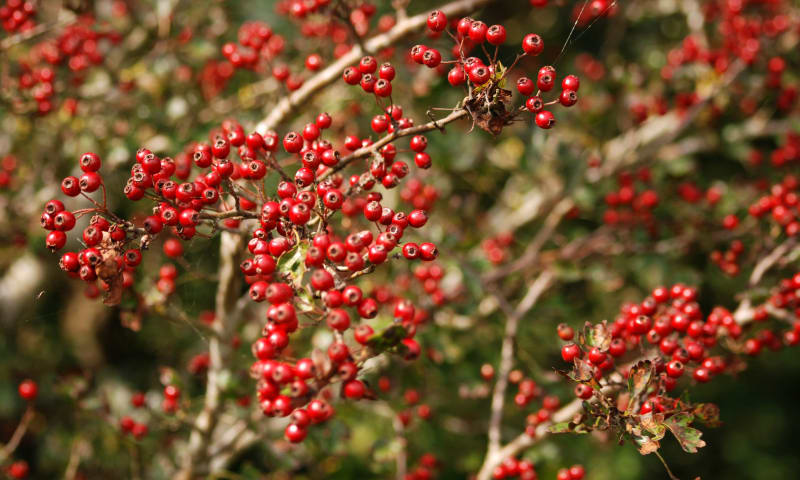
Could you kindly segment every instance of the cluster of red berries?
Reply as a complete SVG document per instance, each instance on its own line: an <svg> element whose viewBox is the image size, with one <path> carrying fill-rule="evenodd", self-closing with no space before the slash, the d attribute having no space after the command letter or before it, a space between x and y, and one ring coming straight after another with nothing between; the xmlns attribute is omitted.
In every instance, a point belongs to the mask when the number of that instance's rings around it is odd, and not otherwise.
<svg viewBox="0 0 800 480"><path fill-rule="evenodd" d="M768 317L770 312L767 308L767 304L773 308L781 311L788 312L789 318L793 319L792 329L785 331L783 335L783 340L787 346L796 346L800 340L800 292L800 274L795 274L793 277L782 279L778 286L768 299L766 304L756 308L754 320L759 321L765 321ZM771 347L776 349L780 347L779 343L776 343L775 335L766 334L766 336L762 333L761 340L769 340L765 343Z"/></svg>
<svg viewBox="0 0 800 480"><path fill-rule="evenodd" d="M625 303L614 322L607 327L611 338L607 348L592 347L586 353L576 343L568 343L562 347L562 357L567 363L583 356L593 369L597 380L614 368L614 359L622 357L626 352L637 349L646 342L656 347L659 354L656 364L662 385L667 393L675 388L677 379L688 371L696 382L705 383L731 366L731 362L718 355L711 355L709 350L718 345L719 336L726 335L735 341L743 335L743 328L728 310L722 307L715 307L704 321L696 297L696 289L675 283L670 289L660 287L655 289L650 296L639 304ZM772 348L781 348L780 339L769 330L761 330L755 338L749 338L739 348L745 353L752 355L759 353L761 345L768 345ZM759 321L767 320L767 310L757 308L754 320ZM797 334L790 334L787 343L795 338ZM582 391L575 393L583 399ZM794 288L788 296L794 295ZM567 334L560 337L567 340Z"/></svg>
<svg viewBox="0 0 800 480"><path fill-rule="evenodd" d="M521 480L537 480L538 476L533 463L529 460L520 460L513 457L505 458L502 463L495 468L492 473L492 478L495 480L501 480L517 478Z"/></svg>
<svg viewBox="0 0 800 480"><path fill-rule="evenodd" d="M414 277L421 285L423 290L430 298L435 305L440 306L444 305L448 300L448 296L441 288L441 281L444 276L445 272L444 268L436 262L429 265L421 264L414 269Z"/></svg>
<svg viewBox="0 0 800 480"><path fill-rule="evenodd" d="M784 13L777 13L781 10L773 6L747 13L762 13L761 19L756 15L748 18L742 6L725 2L708 2L704 3L706 22L711 23L719 20L719 28L715 31L720 34L719 45L716 49L704 45L692 35L686 37L680 47L670 50L667 55L668 64L662 68L662 77L666 80L671 79L676 69L683 65L700 62L713 66L719 72L725 72L737 57L750 65L759 59L759 54L763 47L762 35L773 38L791 27L791 23Z"/></svg>
<svg viewBox="0 0 800 480"><path fill-rule="evenodd" d="M212 59L208 59L204 64L197 76L197 81L202 91L204 98L207 100L217 97L225 88L233 75L235 70L232 64L228 61L219 61Z"/></svg>
<svg viewBox="0 0 800 480"><path fill-rule="evenodd" d="M537 425L550 421L551 416L561 405L560 399L556 396L552 395L547 395L542 398L541 407L535 412L531 413L526 416L526 424L525 431L528 436L535 437ZM526 395L525 388L533 388L535 395L540 395L539 387L532 380L528 379L532 387L525 387L520 381L520 392L515 397L515 402L519 401L522 395ZM527 402L529 401L526 396L523 401ZM521 406L519 403L516 404Z"/></svg>
<svg viewBox="0 0 800 480"><path fill-rule="evenodd" d="M4 188L8 187L12 180L12 176L16 170L18 162L15 156L11 155L6 155L0 162L0 188Z"/></svg>
<svg viewBox="0 0 800 480"><path fill-rule="evenodd" d="M30 92L29 97L37 103L37 111L41 114L47 114L53 110L53 99L57 88L66 88L57 84L60 65L66 65L70 73L69 83L72 87L82 84L88 68L102 64L104 57L103 41L107 40L117 44L121 39L120 35L115 31L101 32L94 29L95 19L91 16L82 16L73 24L65 27L58 37L51 40L45 40L34 46L28 60L20 64L19 87L20 92ZM77 102L73 99L66 99L63 106L72 114L77 107Z"/></svg>
<svg viewBox="0 0 800 480"><path fill-rule="evenodd" d="M744 251L744 245L742 241L737 239L732 241L728 249L724 251L716 250L713 251L710 256L711 260L726 274L730 276L734 276L738 275L740 271L739 258Z"/></svg>
<svg viewBox="0 0 800 480"><path fill-rule="evenodd" d="M5 0L4 4L0 8L0 21L4 30L9 34L28 31L36 25L35 18L37 9L35 2L27 0Z"/></svg>
<svg viewBox="0 0 800 480"><path fill-rule="evenodd" d="M630 226L641 225L651 232L655 230L655 219L651 211L659 204L659 194L648 186L651 179L650 169L644 167L635 173L629 172L622 172L617 179L619 190L607 193L605 197L605 203L607 207L603 215L604 224L611 225ZM644 184L645 188L637 193L636 182Z"/></svg>
<svg viewBox="0 0 800 480"><path fill-rule="evenodd" d="M431 480L435 478L435 472L438 466L438 461L436 457L429 453L424 453L419 459L418 464L404 476L404 480Z"/></svg>
<svg viewBox="0 0 800 480"><path fill-rule="evenodd" d="M503 83L508 73L496 59L496 52L493 59L487 59L488 65L478 56L465 57L474 48L486 43L497 48L506 42L506 29L501 25L487 26L484 22L467 17L456 20L449 21L443 12L438 10L431 13L427 21L428 27L432 32L439 33L444 32L449 24L455 31L455 43L452 50L453 60L443 61L442 55L437 49L424 45L417 45L412 48L410 54L414 62L436 69L440 64L453 64L447 75L449 83L454 86L466 84L472 92L477 89L492 91ZM518 78L516 85L517 91L526 98L524 107L535 115L535 122L540 128L549 129L555 124L555 118L551 112L544 109L547 105L560 104L567 107L574 105L577 101L577 93L580 83L578 77L568 74L561 82L561 90L558 99L545 103L540 95L553 89L556 83L556 72L553 66L544 66L538 72L536 82L525 76ZM522 56L538 56L544 50L544 43L539 35L531 33L525 36L522 41ZM516 62L509 69L513 69Z"/></svg>
<svg viewBox="0 0 800 480"><path fill-rule="evenodd" d="M237 38L239 43L228 42L222 46L222 55L236 68L255 70L261 67L265 60L269 61L279 55L284 51L286 44L284 37L274 33L270 26L263 22L256 21L243 23L240 27Z"/></svg>
<svg viewBox="0 0 800 480"><path fill-rule="evenodd" d="M496 235L488 237L481 242L481 247L487 259L493 264L498 265L506 261L510 252L510 247L513 243L514 239L513 234L509 232L505 232Z"/></svg>
<svg viewBox="0 0 800 480"><path fill-rule="evenodd" d="M420 403L420 393L415 389L407 389L404 393L403 397L406 408L397 413L397 417L404 427L408 427L411 423L415 414L422 420L429 420L433 413L431 408L428 404ZM388 387L384 390L382 391L388 391Z"/></svg>
<svg viewBox="0 0 800 480"><path fill-rule="evenodd" d="M86 248L78 252L66 252L61 257L59 266L72 277L81 279L93 285L98 278L102 281L102 287L106 292L130 287L133 283L133 271L141 261L141 252L139 248L124 249L130 241L128 230L135 231L133 225L111 215L112 222L100 214L110 215L104 206L91 199L97 207L72 211L67 210L61 200L53 199L47 203L41 217L41 226L49 231L46 240L46 246L52 251L59 250L65 246L67 239L66 233L74 228L78 219L87 214L98 213L92 216L89 224L82 232L81 239ZM80 178L69 176L63 179L61 187L63 193L72 197L82 194L87 194L102 189L105 197L105 189L102 178L98 172L101 166L101 158L95 154L90 152L81 156L79 163L83 173Z"/></svg>
<svg viewBox="0 0 800 480"><path fill-rule="evenodd" d="M108 292L133 284L132 269L140 264L142 251L167 228L172 235L162 244L165 255L178 258L183 252L181 241L193 238L200 229L239 229L243 220L259 223L246 246L251 256L240 264L254 302L269 302L263 334L252 346L256 360L250 371L258 381L257 390L260 407L266 415L293 416L285 437L294 442L303 440L310 424L326 421L333 414L328 383L342 383L341 395L355 400L371 393L357 377L362 364L372 353L373 338L383 338L364 322L352 329L356 347L349 347L343 337L356 319L374 319L382 305L388 305L401 332L375 352L389 349L412 361L422 349L413 337L428 315L407 299L377 290L369 297L352 281L388 260L396 247L405 259L434 260L438 253L433 243L400 242L406 232L423 227L429 220L425 209L419 208L406 213L382 205L383 194L372 190L378 179L384 188L394 188L408 173L408 165L396 159L397 149L389 142L378 151L364 174L351 176L348 190L343 189L344 178L335 172L342 156L323 135L333 122L324 112L299 132L289 132L280 140L276 132L246 134L240 124L227 122L210 134L210 144L197 143L174 159L158 156L146 149L140 149L123 193L134 202L147 198L157 202L153 212L139 223L120 219L105 207L105 185L99 173L100 157L89 152L80 158L81 176L64 178L61 190L68 196L86 195L95 207L69 212L58 199L47 203L41 224L51 232L46 243L55 250L65 246L67 233L82 214L95 213L91 224L82 232L86 250L62 255L61 267L72 275L93 283L99 277ZM298 331L300 314L323 320L335 335L323 364L309 358L281 361L291 333ZM435 264L418 277L435 303L441 304L445 298L438 285L444 271ZM167 296L174 291L177 269L169 263L160 269L157 289ZM339 209L354 219L346 223L355 227L346 235L337 235L330 220ZM266 196L261 181L270 171L282 177L274 199ZM411 149L429 166L425 136L411 138ZM370 146L372 141L350 136L343 146L351 151ZM386 111L399 125L412 124L394 104ZM165 391L164 410L171 411L177 407L177 396ZM352 222L359 217L378 228L377 234ZM300 165L291 176L284 170L291 162ZM102 189L102 205L88 195ZM285 270L277 271L278 261L291 257ZM290 159L276 159L281 144ZM191 182L192 164L202 170ZM424 207L429 207L434 199L428 193ZM230 158L234 150L240 161Z"/></svg>
<svg viewBox="0 0 800 480"><path fill-rule="evenodd" d="M582 465L576 464L568 468L564 468L560 469L557 473L556 480L582 480L585 475L585 470Z"/></svg>
<svg viewBox="0 0 800 480"><path fill-rule="evenodd" d="M333 55L338 58L350 49L350 33L345 22L348 22L358 37L363 37L369 33L370 21L378 11L375 4L368 2L360 2L356 5L348 5L346 9L342 8L343 4L335 3L330 9L330 0L313 0L309 1L283 0L276 4L277 13L287 16L292 20L299 22L299 30L302 35L308 38L319 38L328 39L334 43ZM391 15L387 14L379 18L378 25L379 30L384 32L390 29L395 25L396 21Z"/></svg>
<svg viewBox="0 0 800 480"><path fill-rule="evenodd" d="M343 80L350 85L359 85L364 92L372 93L381 98L389 97L392 93L392 82L396 75L396 69L391 63L387 62L380 65L374 56L364 56L357 65L346 68L343 72ZM412 125L404 125L400 122L403 118L394 118L395 116L402 117L402 109L397 114L392 110L374 118L372 122L372 128L377 134L388 130L396 121L402 129Z"/></svg>
<svg viewBox="0 0 800 480"><path fill-rule="evenodd" d="M777 168L784 166L791 166L800 160L800 134L793 132L788 132L782 142L782 145L770 152L769 159L771 166ZM763 152L753 149L748 156L748 163L752 166L758 166L763 163L764 157Z"/></svg>
<svg viewBox="0 0 800 480"><path fill-rule="evenodd" d="M751 216L757 218L761 218L769 214L772 221L781 227L784 232L789 236L794 236L800 233L800 221L798 217L800 213L798 209L800 205L800 196L797 191L799 185L798 178L793 175L786 175L781 182L774 184L769 190L769 194L765 195L761 197L749 207L748 211Z"/></svg>
<svg viewBox="0 0 800 480"><path fill-rule="evenodd" d="M429 211L433 208L434 204L439 197L439 193L435 186L429 184L425 184L420 180L416 178L410 178L406 183L404 188L399 192L399 198L404 202L409 204L415 209ZM430 157L427 155L426 160ZM426 162L423 166L428 164Z"/></svg>
<svg viewBox="0 0 800 480"><path fill-rule="evenodd" d="M132 417L128 416L123 416L120 420L120 428L124 434L131 434L136 440L140 440L146 436L149 429L147 425L148 424L136 422Z"/></svg>

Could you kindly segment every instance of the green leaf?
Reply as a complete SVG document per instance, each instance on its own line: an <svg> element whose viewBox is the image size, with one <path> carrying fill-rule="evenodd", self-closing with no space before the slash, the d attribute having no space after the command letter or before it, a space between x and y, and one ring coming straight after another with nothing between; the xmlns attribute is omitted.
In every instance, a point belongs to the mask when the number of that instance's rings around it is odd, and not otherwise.
<svg viewBox="0 0 800 480"><path fill-rule="evenodd" d="M482 85L476 86L474 90L476 93L481 91L491 85L495 82L502 78L504 74L507 69L504 67L500 61L497 61L495 69L491 79ZM497 84L499 88L503 89L506 83L505 78Z"/></svg>
<svg viewBox="0 0 800 480"><path fill-rule="evenodd" d="M400 325L392 325L384 330L379 334L374 335L368 340L367 345L376 352L380 353L398 345L407 334L406 329Z"/></svg>
<svg viewBox="0 0 800 480"><path fill-rule="evenodd" d="M672 433L678 441L685 452L692 453L696 453L698 448L703 448L706 444L701 438L702 432L690 426L693 419L693 414L682 412L665 419L664 424Z"/></svg>
<svg viewBox="0 0 800 480"><path fill-rule="evenodd" d="M310 246L309 242L298 242L295 246L281 255L277 261L276 270L281 273L289 273L296 285L294 286L299 286L301 282L302 278L306 271L305 260L306 254Z"/></svg>
<svg viewBox="0 0 800 480"><path fill-rule="evenodd" d="M555 434L568 433L572 433L583 434L590 433L591 429L586 425L582 423L576 423L572 421L566 421L553 424L548 427L548 432Z"/></svg>

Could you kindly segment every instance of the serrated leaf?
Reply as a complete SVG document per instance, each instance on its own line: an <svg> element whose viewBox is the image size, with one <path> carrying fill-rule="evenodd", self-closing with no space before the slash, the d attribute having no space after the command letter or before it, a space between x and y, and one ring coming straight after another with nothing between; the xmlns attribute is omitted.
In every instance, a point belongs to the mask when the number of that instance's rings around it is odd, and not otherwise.
<svg viewBox="0 0 800 480"><path fill-rule="evenodd" d="M637 445L639 452L643 455L647 455L656 451L661 447L659 441L653 438L646 435L640 435L638 436L633 436L633 440Z"/></svg>
<svg viewBox="0 0 800 480"><path fill-rule="evenodd" d="M641 426L656 440L661 440L664 436L666 432L666 427L663 422L665 418L663 414L654 414L651 412L641 416L640 421Z"/></svg>
<svg viewBox="0 0 800 480"><path fill-rule="evenodd" d="M584 344L597 348L604 352L607 351L612 340L612 336L605 320L600 323L594 324L587 322L585 324L583 333L581 337Z"/></svg>
<svg viewBox="0 0 800 480"><path fill-rule="evenodd" d="M567 373L567 376L574 381L579 382L588 382L594 378L594 367L586 361L578 357L574 358L574 369Z"/></svg>
<svg viewBox="0 0 800 480"><path fill-rule="evenodd" d="M293 279L297 288L300 284L303 276L306 270L305 261L306 254L309 248L309 242L299 242L289 250L283 253L279 258L276 265L276 271L283 273L289 273Z"/></svg>
<svg viewBox="0 0 800 480"><path fill-rule="evenodd" d="M682 412L665 419L664 424L672 433L678 441L685 452L692 453L696 453L698 448L703 448L706 444L701 438L702 432L690 426L693 419L693 414Z"/></svg>
<svg viewBox="0 0 800 480"><path fill-rule="evenodd" d="M634 409L639 402L640 397L649 389L650 385L654 378L654 365L648 360L637 363L631 369L628 378L628 390L630 394L629 402L624 415L633 415Z"/></svg>

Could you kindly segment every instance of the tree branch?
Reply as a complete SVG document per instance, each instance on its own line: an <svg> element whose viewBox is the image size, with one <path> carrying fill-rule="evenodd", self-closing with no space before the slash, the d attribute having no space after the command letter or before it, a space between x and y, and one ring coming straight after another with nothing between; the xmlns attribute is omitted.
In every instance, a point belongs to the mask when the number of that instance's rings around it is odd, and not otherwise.
<svg viewBox="0 0 800 480"><path fill-rule="evenodd" d="M212 435L218 421L218 416L222 406L221 397L220 379L225 369L225 362L228 352L234 319L231 314L235 309L239 291L238 259L244 243L242 236L228 232L222 232L220 243L220 258L216 299L215 320L211 328L214 334L209 339L209 353L210 359L205 396L204 407L195 420L182 468L176 478L183 480L191 480L196 469L206 469L209 461L209 447Z"/></svg>
<svg viewBox="0 0 800 480"><path fill-rule="evenodd" d="M445 125L467 116L469 112L465 109L456 109L450 114L442 119L429 122L425 124L395 131L385 136L368 146L361 148L342 158L336 166L320 175L319 179L321 180L332 174L345 168L351 163L356 160L369 157L378 151L382 147L390 143L399 138L405 137L431 131L435 129L440 129Z"/></svg>
<svg viewBox="0 0 800 480"><path fill-rule="evenodd" d="M33 407L29 405L22 417L17 427L9 440L0 450L0 463L4 462L16 449L27 431L27 429L35 414Z"/></svg>
<svg viewBox="0 0 800 480"><path fill-rule="evenodd" d="M554 275L551 270L545 270L537 277L515 309L509 314L506 322L497 379L493 390L491 406L491 414L488 432L488 451L487 456L492 454L500 448L501 436L500 429L504 407L505 395L508 384L508 376L514 364L514 350L516 336L520 320L536 303L544 291L551 285ZM501 303L506 303L499 292L493 293Z"/></svg>

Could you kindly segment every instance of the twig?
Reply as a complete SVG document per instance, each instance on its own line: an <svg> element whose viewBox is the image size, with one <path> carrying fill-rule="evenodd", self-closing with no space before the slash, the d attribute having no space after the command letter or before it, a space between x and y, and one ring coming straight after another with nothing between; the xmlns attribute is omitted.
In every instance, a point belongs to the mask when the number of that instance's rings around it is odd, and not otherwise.
<svg viewBox="0 0 800 480"><path fill-rule="evenodd" d="M508 376L514 362L514 346L520 320L536 303L542 294L550 285L554 275L551 270L544 270L533 283L526 294L513 311L507 313L508 317L506 321L505 330L501 352L501 358L497 378L492 395L491 414L488 432L488 456L500 448L501 436L500 429L504 407L505 395L508 384ZM493 293L501 303L508 303L501 299L502 295L498 292Z"/></svg>
<svg viewBox="0 0 800 480"><path fill-rule="evenodd" d="M657 450L654 452L661 462L665 468L667 472L667 473L671 480L679 480L672 472L669 467L662 455Z"/></svg>
<svg viewBox="0 0 800 480"><path fill-rule="evenodd" d="M395 476L396 480L403 480L406 478L407 468L407 440L405 436L405 428L402 421L398 415L393 415L392 422L395 433L395 436L399 446L398 450L396 453L396 471Z"/></svg>
<svg viewBox="0 0 800 480"><path fill-rule="evenodd" d="M239 278L238 259L243 246L242 236L227 232L221 234L220 251L219 279L216 296L215 320L211 328L214 333L209 339L209 366L203 410L198 415L194 423L182 469L176 478L187 480L193 478L195 469L202 469L209 464L209 447L222 405L220 379L224 372L230 333L232 332L231 325L235 319L231 318L231 313L235 308L239 294L238 290Z"/></svg>
<svg viewBox="0 0 800 480"><path fill-rule="evenodd" d="M9 440L0 450L0 463L4 462L15 451L25 434L30 423L35 415L35 411L33 407L29 405L26 410L12 436Z"/></svg>
<svg viewBox="0 0 800 480"><path fill-rule="evenodd" d="M543 225L539 230L536 236L528 246L523 254L516 260L502 267L495 269L484 276L484 281L494 281L506 277L510 274L526 268L536 262L542 247L551 236L562 219L567 214L574 204L570 198L563 198L555 205L546 218Z"/></svg>
<svg viewBox="0 0 800 480"><path fill-rule="evenodd" d="M456 109L450 114L442 119L433 121L417 126L395 131L383 137L369 146L363 147L342 158L336 166L319 176L319 181L334 173L343 169L355 160L369 157L377 152L382 147L390 143L399 138L418 134L438 129L443 132L443 126L447 124L463 118L468 115L467 109Z"/></svg>
<svg viewBox="0 0 800 480"><path fill-rule="evenodd" d="M760 281L765 273L777 263L794 248L797 242L794 238L789 238L775 248L769 253L758 261L751 274L748 280L749 289L755 287ZM752 319L755 313L750 297L748 296L741 300L734 312L733 316L736 322L741 324Z"/></svg>

